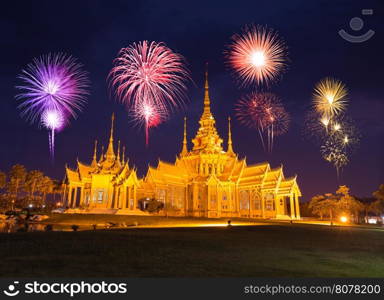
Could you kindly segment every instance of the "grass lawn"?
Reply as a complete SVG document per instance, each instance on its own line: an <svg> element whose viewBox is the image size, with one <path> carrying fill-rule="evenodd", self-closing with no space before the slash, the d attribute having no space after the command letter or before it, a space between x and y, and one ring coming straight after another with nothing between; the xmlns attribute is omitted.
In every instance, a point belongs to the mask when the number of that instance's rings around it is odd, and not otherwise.
<svg viewBox="0 0 384 300"><path fill-rule="evenodd" d="M308 225L266 225L243 226L228 228L179 228L125 229L70 232L40 232L0 234L0 273L2 277L38 276L43 277L384 277L384 231L379 230L344 227L335 227Z"/></svg>

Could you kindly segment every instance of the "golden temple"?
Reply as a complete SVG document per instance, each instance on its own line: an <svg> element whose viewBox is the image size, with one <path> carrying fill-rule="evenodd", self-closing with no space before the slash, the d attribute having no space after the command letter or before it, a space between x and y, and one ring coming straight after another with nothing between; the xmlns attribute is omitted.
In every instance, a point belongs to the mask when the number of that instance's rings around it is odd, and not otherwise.
<svg viewBox="0 0 384 300"><path fill-rule="evenodd" d="M204 97L204 108L199 122L200 126L195 137L192 141L193 145L192 149L188 150L187 140L186 119L184 119L184 136L181 151L174 163L164 162L160 160L156 168L150 166L146 175L143 179L138 179L136 172L120 154L120 142L116 155L114 150L113 133L113 116L109 142L107 150L98 160L96 144L92 163L87 165L78 161L76 171L66 167L66 205L70 211L102 213L133 214L144 214L139 208L138 202L148 199L155 199L164 203L164 207L158 215L175 216L206 217L210 218L231 217L292 219L300 219L299 199L301 193L295 177L285 178L282 166L272 169L267 162L247 166L246 159L239 159L233 149L230 122L228 117L228 134L227 151L222 148L223 139L219 136L215 124L215 119L211 112L208 79L206 73Z"/></svg>

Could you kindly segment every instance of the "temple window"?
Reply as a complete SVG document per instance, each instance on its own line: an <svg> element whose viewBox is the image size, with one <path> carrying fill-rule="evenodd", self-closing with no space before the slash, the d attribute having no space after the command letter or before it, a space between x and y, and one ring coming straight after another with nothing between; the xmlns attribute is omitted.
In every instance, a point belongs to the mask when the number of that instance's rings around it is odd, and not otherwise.
<svg viewBox="0 0 384 300"><path fill-rule="evenodd" d="M222 200L225 201L227 200L227 196L226 192L223 192Z"/></svg>
<svg viewBox="0 0 384 300"><path fill-rule="evenodd" d="M98 190L97 195L97 202L99 203L103 203L104 190Z"/></svg>
<svg viewBox="0 0 384 300"><path fill-rule="evenodd" d="M249 210L249 194L247 190L243 190L241 191L240 192L240 209L243 210Z"/></svg>

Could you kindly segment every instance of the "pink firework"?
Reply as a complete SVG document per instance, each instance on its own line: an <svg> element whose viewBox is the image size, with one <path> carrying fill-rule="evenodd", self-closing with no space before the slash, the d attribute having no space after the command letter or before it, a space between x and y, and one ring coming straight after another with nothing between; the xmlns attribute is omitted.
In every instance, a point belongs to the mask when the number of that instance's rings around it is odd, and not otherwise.
<svg viewBox="0 0 384 300"><path fill-rule="evenodd" d="M243 85L248 86L255 82L258 84L267 84L272 81L274 81L285 68L287 59L285 43L281 40L276 32L265 27L252 25L250 26L246 26L241 34L236 34L232 37L232 41L227 52L228 62L230 66L237 74L241 80Z"/></svg>
<svg viewBox="0 0 384 300"><path fill-rule="evenodd" d="M186 98L186 82L190 77L189 72L185 66L184 59L181 55L174 52L163 43L143 41L142 42L134 43L128 47L121 49L118 56L114 62L114 66L109 75L110 85L115 88L115 93L119 100L125 104L129 110L133 111L135 116L141 115L144 107L150 108L157 112L161 117L162 122L168 117L171 111L183 105ZM148 125L144 118L141 119ZM154 122L158 125L161 122Z"/></svg>
<svg viewBox="0 0 384 300"><path fill-rule="evenodd" d="M288 129L290 120L289 116L278 97L270 93L259 93L253 92L240 99L236 105L235 114L240 123L251 129L257 129L264 149L266 149L265 138L267 141L267 148L270 153L273 147L274 137L286 133Z"/></svg>
<svg viewBox="0 0 384 300"><path fill-rule="evenodd" d="M140 123L144 123L145 131L146 142L146 146L148 146L149 140L149 129L157 126L162 123L164 119L160 111L157 110L156 107L148 103L143 102L141 106L137 108L134 112L134 119Z"/></svg>

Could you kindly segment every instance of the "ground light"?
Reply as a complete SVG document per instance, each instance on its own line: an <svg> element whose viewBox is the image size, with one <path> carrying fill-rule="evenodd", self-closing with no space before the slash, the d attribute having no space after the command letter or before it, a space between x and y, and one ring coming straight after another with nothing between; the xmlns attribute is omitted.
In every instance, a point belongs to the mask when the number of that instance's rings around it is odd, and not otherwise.
<svg viewBox="0 0 384 300"><path fill-rule="evenodd" d="M340 219L340 220L342 223L346 223L348 220L349 219L345 216L341 216Z"/></svg>

